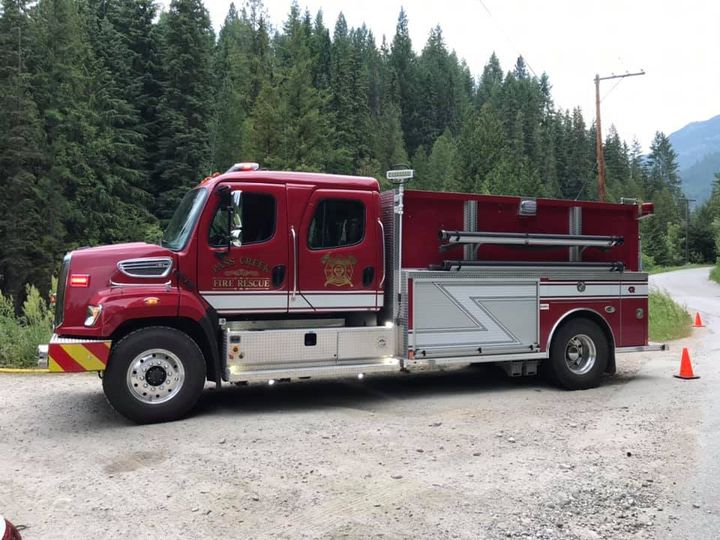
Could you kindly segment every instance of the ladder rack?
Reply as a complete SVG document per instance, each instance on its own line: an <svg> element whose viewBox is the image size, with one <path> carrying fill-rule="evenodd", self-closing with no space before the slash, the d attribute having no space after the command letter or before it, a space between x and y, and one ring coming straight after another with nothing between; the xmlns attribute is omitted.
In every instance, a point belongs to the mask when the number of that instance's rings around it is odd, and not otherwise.
<svg viewBox="0 0 720 540"><path fill-rule="evenodd" d="M538 247L580 247L584 248L593 247L605 249L620 245L624 240L622 236L606 236L532 233L512 233L472 231L454 231L440 230L439 235L440 240L447 243L441 245L441 252L459 245L465 245L472 244L479 245L483 244L512 245Z"/></svg>
<svg viewBox="0 0 720 540"><path fill-rule="evenodd" d="M496 268L500 267L515 268L523 268L527 267L538 268L564 269L568 270L581 269L591 269L606 270L612 272L623 272L626 266L621 262L546 262L524 261L488 261L466 260L445 260L441 265L431 266L430 270L453 270L458 271L464 268Z"/></svg>

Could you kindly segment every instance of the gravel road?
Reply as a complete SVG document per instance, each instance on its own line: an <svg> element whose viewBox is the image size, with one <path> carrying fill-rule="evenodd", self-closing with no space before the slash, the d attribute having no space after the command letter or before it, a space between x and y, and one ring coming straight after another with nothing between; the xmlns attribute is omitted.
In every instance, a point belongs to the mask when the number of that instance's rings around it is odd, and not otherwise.
<svg viewBox="0 0 720 540"><path fill-rule="evenodd" d="M720 287L706 282L707 268L658 276L655 281L692 307L701 309L708 326L664 353L622 355L618 374L596 390L564 392L534 379L508 379L489 368L452 370L442 373L367 377L364 381L306 382L205 391L195 414L182 422L152 426L133 426L114 413L105 402L97 376L88 374L30 376L0 375L0 512L23 528L24 539L83 538L491 538L717 538L720 527L720 503L717 472L720 364L712 357L720 348ZM682 346L689 345L699 381L681 381L673 378Z"/></svg>

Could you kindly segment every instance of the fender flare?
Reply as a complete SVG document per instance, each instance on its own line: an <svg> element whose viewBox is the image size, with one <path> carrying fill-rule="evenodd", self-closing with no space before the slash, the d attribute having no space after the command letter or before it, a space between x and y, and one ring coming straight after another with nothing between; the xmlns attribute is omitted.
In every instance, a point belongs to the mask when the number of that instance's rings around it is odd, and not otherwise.
<svg viewBox="0 0 720 540"><path fill-rule="evenodd" d="M587 318L598 324L607 337L609 346L609 354L607 372L614 376L616 369L615 353L616 341L612 328L605 318L598 312L592 308L583 307L570 310L565 313L556 321L548 335L546 343L546 350L549 355L550 349L556 330L563 324L575 318Z"/></svg>

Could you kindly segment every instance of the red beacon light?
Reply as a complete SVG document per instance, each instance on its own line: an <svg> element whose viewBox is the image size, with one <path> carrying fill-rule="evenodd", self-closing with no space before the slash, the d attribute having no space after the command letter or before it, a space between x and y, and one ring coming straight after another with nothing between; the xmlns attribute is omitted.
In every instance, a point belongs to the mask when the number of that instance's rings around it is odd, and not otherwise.
<svg viewBox="0 0 720 540"><path fill-rule="evenodd" d="M226 173L236 172L255 171L260 168L258 163L250 162L241 162L235 164L226 171Z"/></svg>
<svg viewBox="0 0 720 540"><path fill-rule="evenodd" d="M650 202L647 202L640 204L638 218L639 220L647 218L654 214L654 204Z"/></svg>

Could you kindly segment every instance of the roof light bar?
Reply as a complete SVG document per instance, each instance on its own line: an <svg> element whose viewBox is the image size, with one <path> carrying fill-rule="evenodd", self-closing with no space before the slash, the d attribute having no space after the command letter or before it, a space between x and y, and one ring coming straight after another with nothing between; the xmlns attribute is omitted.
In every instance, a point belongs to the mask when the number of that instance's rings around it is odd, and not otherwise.
<svg viewBox="0 0 720 540"><path fill-rule="evenodd" d="M228 169L225 173L238 172L255 171L259 169L260 167L258 163L250 162L241 162L235 164Z"/></svg>

